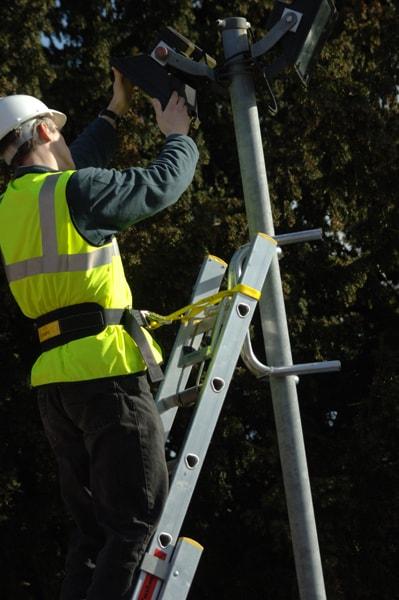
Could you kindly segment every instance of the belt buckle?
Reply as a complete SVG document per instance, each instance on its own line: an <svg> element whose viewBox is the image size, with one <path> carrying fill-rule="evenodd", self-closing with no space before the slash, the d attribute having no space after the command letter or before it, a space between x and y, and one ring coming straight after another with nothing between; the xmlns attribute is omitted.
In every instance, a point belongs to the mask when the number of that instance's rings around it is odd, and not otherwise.
<svg viewBox="0 0 399 600"><path fill-rule="evenodd" d="M37 332L38 332L39 341L42 343L48 340L61 334L60 324L59 320L55 320L42 326L38 328Z"/></svg>

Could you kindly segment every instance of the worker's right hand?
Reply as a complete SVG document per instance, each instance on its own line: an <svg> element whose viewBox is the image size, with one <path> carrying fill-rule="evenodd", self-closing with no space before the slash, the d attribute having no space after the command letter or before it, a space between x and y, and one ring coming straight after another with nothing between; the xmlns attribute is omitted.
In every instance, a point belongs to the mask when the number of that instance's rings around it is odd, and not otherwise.
<svg viewBox="0 0 399 600"><path fill-rule="evenodd" d="M116 68L112 67L114 75L113 92L113 96L107 108L119 116L122 116L129 110L134 86Z"/></svg>
<svg viewBox="0 0 399 600"><path fill-rule="evenodd" d="M155 98L152 99L152 103L155 113L157 122L160 129L166 136L173 134L180 134L187 135L189 131L191 119L188 113L186 104L184 98L178 96L177 92L174 90L164 110L162 108L160 101Z"/></svg>

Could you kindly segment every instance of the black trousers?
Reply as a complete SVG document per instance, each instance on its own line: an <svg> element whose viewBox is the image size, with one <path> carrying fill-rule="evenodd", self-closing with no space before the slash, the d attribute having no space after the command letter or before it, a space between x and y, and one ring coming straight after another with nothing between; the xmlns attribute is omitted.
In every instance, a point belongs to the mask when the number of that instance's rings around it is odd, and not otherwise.
<svg viewBox="0 0 399 600"><path fill-rule="evenodd" d="M145 374L134 375L83 382L54 384L38 388L39 407L46 434L57 459L62 497L76 525L66 560L66 572L61 591L61 600L130 600L135 571L160 515L166 496L168 483L164 449L164 437L162 425Z"/></svg>

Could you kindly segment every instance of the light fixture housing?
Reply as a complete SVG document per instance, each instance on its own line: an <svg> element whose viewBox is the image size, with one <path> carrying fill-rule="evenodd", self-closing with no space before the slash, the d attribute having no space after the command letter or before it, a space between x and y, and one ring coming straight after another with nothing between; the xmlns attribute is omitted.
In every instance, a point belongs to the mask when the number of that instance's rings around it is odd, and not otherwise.
<svg viewBox="0 0 399 600"><path fill-rule="evenodd" d="M189 113L193 117L198 119L197 90L207 84L206 77L196 77L175 68L166 61L157 59L157 50L162 49L171 51L181 57L189 59L195 63L203 63L210 72L216 65L215 60L192 42L171 27L164 27L157 35L156 40L148 53L134 56L111 57L111 65L115 67L134 85L139 87L150 96L158 98L164 110L173 91L177 91L186 101Z"/></svg>
<svg viewBox="0 0 399 600"><path fill-rule="evenodd" d="M306 85L309 78L309 73L315 60L318 56L325 41L338 14L333 0L277 0L267 22L267 28L270 29L274 26L289 12L295 12L298 20L295 27L284 35L278 44L282 49L282 55L266 69L268 76L273 78L285 67L293 65L302 82Z"/></svg>

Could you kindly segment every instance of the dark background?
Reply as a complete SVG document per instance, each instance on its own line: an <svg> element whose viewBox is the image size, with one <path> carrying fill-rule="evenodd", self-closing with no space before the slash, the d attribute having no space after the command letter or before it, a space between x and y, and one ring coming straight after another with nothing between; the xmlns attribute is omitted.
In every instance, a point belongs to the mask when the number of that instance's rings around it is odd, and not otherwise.
<svg viewBox="0 0 399 600"><path fill-rule="evenodd" d="M298 388L328 599L392 600L399 586L397 551L398 525L398 256L398 8L391 0L338 0L339 19L305 92L293 74L287 73L272 85L280 108L275 118L268 115L266 87L258 81L259 110L277 234L323 226L325 242L286 247L281 265L294 359L298 362L340 358L342 373L303 377ZM222 62L222 45L216 19L231 16L245 16L251 22L255 39L262 38L272 1L193 1L17 0L0 6L0 94L25 93L41 97L48 105L69 114L65 134L70 140L106 105L111 95L109 56L147 50L160 24L172 25ZM248 374L240 362L182 532L204 544L205 550L189 596L191 600L230 598L289 600L298 596L269 388ZM1 273L0 340L0 587L3 600L55 600L62 575L68 528L57 485L56 466L41 428L33 390L29 386L29 368L37 352L30 325L19 313ZM209 95L200 99L201 128L193 134L202 154L193 185L172 209L127 231L120 239L127 275L134 291L136 304L165 314L186 303L203 257L208 251L228 261L236 248L248 239L231 112L228 102ZM113 166L145 165L155 156L162 142L148 100L137 90L131 110L120 127L120 149ZM171 328L158 334L166 349L170 348L175 331ZM255 344L260 352L263 341L255 318ZM8 180L5 169L0 172L2 190Z"/></svg>

